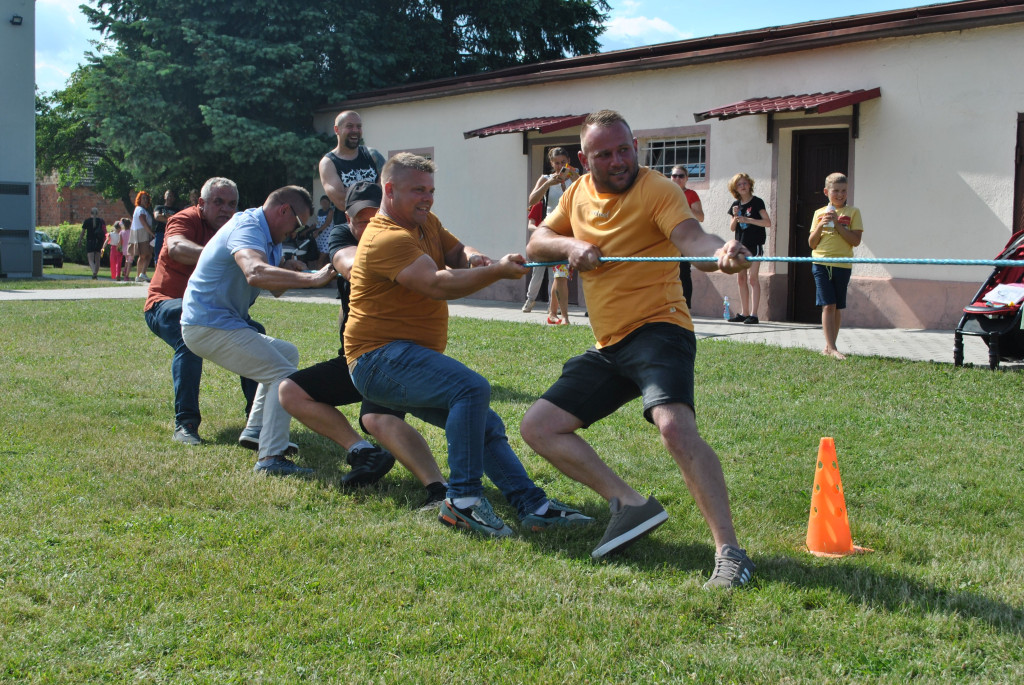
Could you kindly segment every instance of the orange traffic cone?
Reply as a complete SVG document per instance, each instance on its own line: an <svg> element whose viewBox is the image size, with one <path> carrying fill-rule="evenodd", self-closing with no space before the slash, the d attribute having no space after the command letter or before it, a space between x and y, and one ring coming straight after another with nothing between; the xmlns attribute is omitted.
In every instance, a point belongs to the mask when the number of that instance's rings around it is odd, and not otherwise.
<svg viewBox="0 0 1024 685"><path fill-rule="evenodd" d="M839 557L873 551L869 549L853 546L841 479L836 457L834 441L832 437L823 437L820 442L812 493L810 513L806 542L808 551L817 556L828 557Z"/></svg>

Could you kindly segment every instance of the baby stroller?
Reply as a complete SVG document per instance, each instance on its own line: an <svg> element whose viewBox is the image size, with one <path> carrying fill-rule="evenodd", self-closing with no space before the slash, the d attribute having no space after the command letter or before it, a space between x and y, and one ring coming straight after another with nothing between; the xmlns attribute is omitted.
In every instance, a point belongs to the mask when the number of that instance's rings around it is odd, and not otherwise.
<svg viewBox="0 0 1024 685"><path fill-rule="evenodd" d="M996 267L992 273L975 295L972 303L963 309L964 313L955 331L954 346L954 366L962 366L964 357L963 346L963 335L981 336L989 350L989 365L992 370L997 369L1000 361L1024 361L1024 333L1021 329L1022 315L1022 303L1019 297L1011 305L997 300L1002 299L988 294L1001 286L1016 286L1024 289L1024 229L1014 234L996 260L1020 260L1020 266Z"/></svg>

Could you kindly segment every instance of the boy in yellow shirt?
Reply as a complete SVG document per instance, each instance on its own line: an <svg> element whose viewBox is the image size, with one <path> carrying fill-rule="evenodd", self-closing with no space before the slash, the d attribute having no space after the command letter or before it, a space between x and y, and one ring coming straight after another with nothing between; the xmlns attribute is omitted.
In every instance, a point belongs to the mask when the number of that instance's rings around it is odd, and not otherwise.
<svg viewBox="0 0 1024 685"><path fill-rule="evenodd" d="M846 295L851 276L852 265L847 263L828 263L827 258L853 258L853 248L861 243L863 228L859 210L847 205L848 179L843 173L832 173L826 179L824 193L829 199L829 205L815 211L808 243L812 250L812 258L824 260L811 263L816 286L816 305L822 307L822 323L826 344L823 354L839 360L845 360L845 356L837 350L836 343L841 321L841 310L846 308Z"/></svg>

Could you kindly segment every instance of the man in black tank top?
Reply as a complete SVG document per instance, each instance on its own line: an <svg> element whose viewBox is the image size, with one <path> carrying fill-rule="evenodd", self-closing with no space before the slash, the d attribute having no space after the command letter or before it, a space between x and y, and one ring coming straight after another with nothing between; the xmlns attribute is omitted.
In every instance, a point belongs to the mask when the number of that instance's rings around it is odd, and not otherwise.
<svg viewBox="0 0 1024 685"><path fill-rule="evenodd" d="M379 152L362 144L362 123L359 114L353 111L342 111L336 119L334 129L337 136L337 145L321 159L319 166L320 177L324 191L336 208L345 208L345 199L348 188L361 180L379 184L379 171L385 161ZM335 224L345 224L343 211L335 211Z"/></svg>
<svg viewBox="0 0 1024 685"><path fill-rule="evenodd" d="M378 151L361 144L363 132L360 114L354 111L343 111L336 117L334 128L337 138L337 145L321 159L319 165L320 180L326 194L335 208L335 225L346 224L344 210L348 189L357 182L366 181L380 185L379 174L385 161ZM342 280L338 279L338 299L342 299Z"/></svg>

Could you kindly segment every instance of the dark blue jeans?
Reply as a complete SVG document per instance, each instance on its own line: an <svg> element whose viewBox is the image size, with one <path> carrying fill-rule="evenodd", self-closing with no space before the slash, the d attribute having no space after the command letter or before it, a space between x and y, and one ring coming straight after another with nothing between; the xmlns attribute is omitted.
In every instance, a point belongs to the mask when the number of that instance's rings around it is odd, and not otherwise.
<svg viewBox="0 0 1024 685"><path fill-rule="evenodd" d="M171 366L174 393L175 427L191 423L197 430L201 422L199 403L199 386L202 373L203 360L188 349L182 337L180 324L182 299L172 299L159 302L145 312L146 322L152 332L160 338L174 350ZM258 384L251 379L241 378L242 391L246 399L246 416L248 416ZM247 323L260 333L265 333L265 327L250 318Z"/></svg>
<svg viewBox="0 0 1024 685"><path fill-rule="evenodd" d="M489 406L490 388L488 381L458 361L409 341L396 341L361 356L352 374L353 383L366 400L409 413L424 421L445 429L448 448L449 483L448 496L452 498L483 496L482 475L486 474L516 510L520 518L533 512L546 501L546 493L532 482L518 458L509 445L502 420Z"/></svg>

